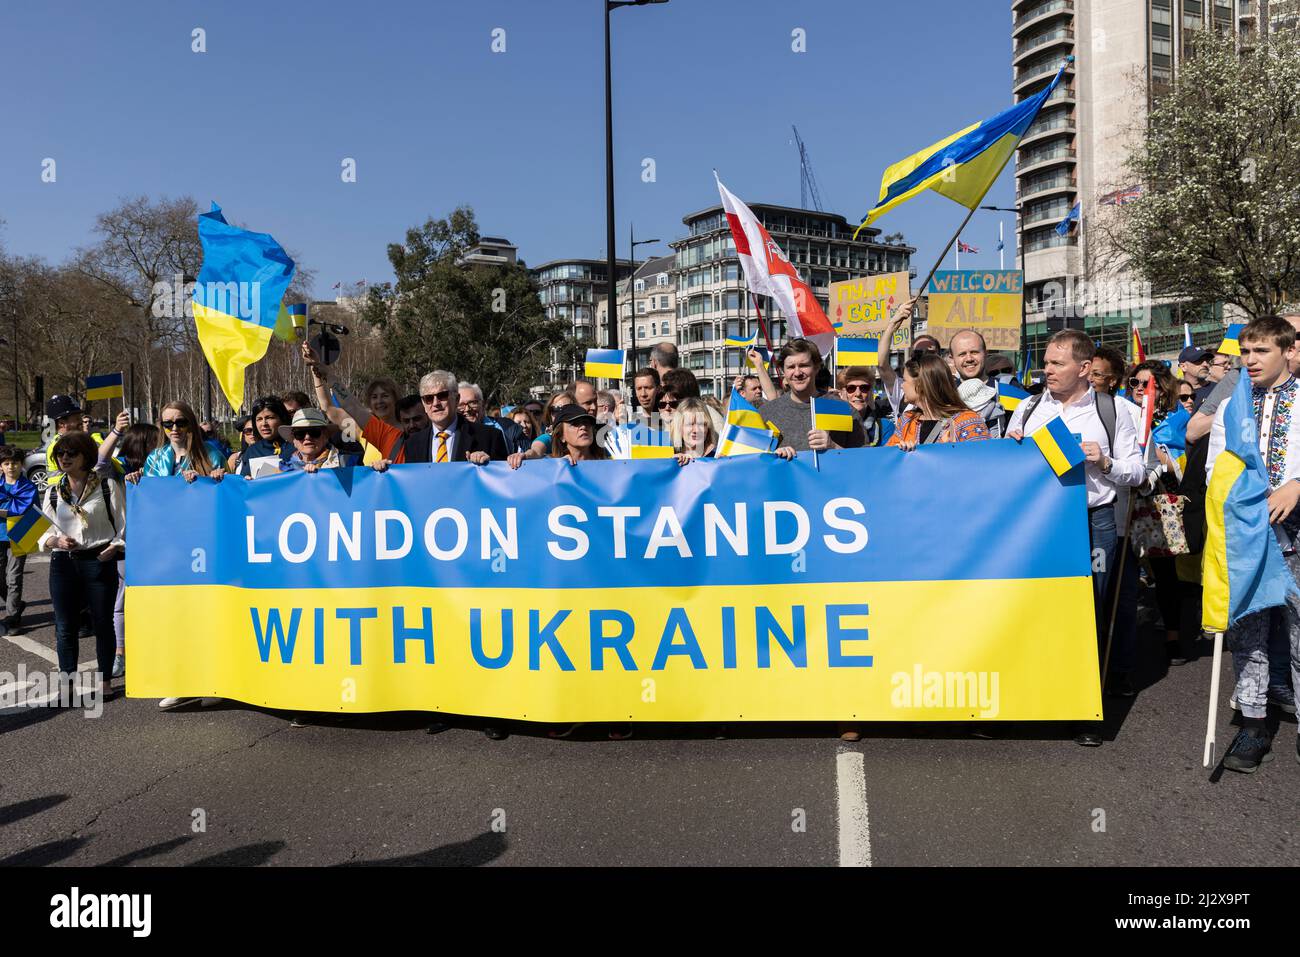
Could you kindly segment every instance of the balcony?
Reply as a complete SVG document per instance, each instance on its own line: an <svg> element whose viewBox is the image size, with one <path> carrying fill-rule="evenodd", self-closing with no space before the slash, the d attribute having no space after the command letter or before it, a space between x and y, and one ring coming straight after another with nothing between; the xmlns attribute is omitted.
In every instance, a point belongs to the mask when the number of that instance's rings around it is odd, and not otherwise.
<svg viewBox="0 0 1300 957"><path fill-rule="evenodd" d="M1054 30L1032 36L1016 45L1013 56L1013 64L1018 63L1033 52L1046 50L1050 45L1059 44L1074 47L1075 31L1070 27L1060 27Z"/></svg>
<svg viewBox="0 0 1300 957"><path fill-rule="evenodd" d="M1031 25L1043 21L1052 16L1063 15L1073 15L1074 7L1072 0L1048 0L1048 2L1036 5L1027 10L1013 21L1013 37L1018 35Z"/></svg>
<svg viewBox="0 0 1300 957"><path fill-rule="evenodd" d="M1061 66L1063 58L1061 60L1053 59L1017 72L1013 82L1013 92L1019 94L1032 84L1040 80L1054 75ZM1065 72L1071 75L1074 71L1074 63L1065 63Z"/></svg>
<svg viewBox="0 0 1300 957"><path fill-rule="evenodd" d="M1056 192L1067 193L1074 193L1077 189L1077 179L1072 175L1066 175L1051 178L1022 188L1018 188L1016 192L1017 203L1033 197L1046 196Z"/></svg>
<svg viewBox="0 0 1300 957"><path fill-rule="evenodd" d="M1023 149L1036 142L1040 142L1053 136L1065 133L1071 134L1077 132L1074 118L1069 111L1059 111L1055 115L1037 121L1028 128L1021 140L1018 148Z"/></svg>
<svg viewBox="0 0 1300 957"><path fill-rule="evenodd" d="M1035 169L1042 168L1054 163L1077 163L1077 151L1074 146L1060 147L1049 151L1032 154L1017 162L1016 173L1020 175Z"/></svg>
<svg viewBox="0 0 1300 957"><path fill-rule="evenodd" d="M1029 213L1024 220L1023 227L1029 229L1042 224L1050 223L1055 224L1060 222L1069 212L1072 204L1063 207L1037 211Z"/></svg>

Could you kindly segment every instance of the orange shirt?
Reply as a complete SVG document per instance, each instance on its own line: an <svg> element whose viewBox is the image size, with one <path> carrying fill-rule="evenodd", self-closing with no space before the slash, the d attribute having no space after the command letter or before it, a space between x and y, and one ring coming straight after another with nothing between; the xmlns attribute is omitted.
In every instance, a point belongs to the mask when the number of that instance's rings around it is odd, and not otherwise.
<svg viewBox="0 0 1300 957"><path fill-rule="evenodd" d="M395 464L406 462L406 452L405 445L398 449L395 458L392 453L403 433L402 429L390 425L376 416L372 415L363 428L362 435L365 440L380 451L382 456Z"/></svg>

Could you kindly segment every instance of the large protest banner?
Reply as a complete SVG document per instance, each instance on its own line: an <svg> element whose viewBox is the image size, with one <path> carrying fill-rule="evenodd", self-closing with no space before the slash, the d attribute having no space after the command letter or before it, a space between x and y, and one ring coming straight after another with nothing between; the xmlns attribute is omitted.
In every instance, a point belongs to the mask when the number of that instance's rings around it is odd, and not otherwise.
<svg viewBox="0 0 1300 957"><path fill-rule="evenodd" d="M430 710L542 721L1096 719L1100 709L1084 487L1078 469L1059 481L1035 447L1007 440L927 447L909 454L882 448L823 453L819 473L806 453L790 463L770 456L698 461L682 468L672 461L530 462L513 472L504 463L395 466L383 474L360 469L223 481L147 478L129 493L126 613L132 660L127 679L130 696L221 696L269 707L316 711Z"/></svg>
<svg viewBox="0 0 1300 957"><path fill-rule="evenodd" d="M831 283L828 289L829 315L833 323L844 324L838 330L838 335L878 338L890 316L910 298L910 276L906 271L871 275ZM905 323L895 332L889 351L905 350L910 343L911 327Z"/></svg>
<svg viewBox="0 0 1300 957"><path fill-rule="evenodd" d="M940 270L935 273L926 289L929 305L927 332L937 338L945 349L955 333L965 329L974 329L983 335L989 350L1019 351L1021 339L1023 274L1020 270L972 270L950 271Z"/></svg>

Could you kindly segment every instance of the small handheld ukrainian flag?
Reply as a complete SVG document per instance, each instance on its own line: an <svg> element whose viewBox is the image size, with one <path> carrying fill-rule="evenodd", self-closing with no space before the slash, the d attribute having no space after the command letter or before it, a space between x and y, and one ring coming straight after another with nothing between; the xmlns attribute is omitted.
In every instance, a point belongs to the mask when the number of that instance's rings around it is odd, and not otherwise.
<svg viewBox="0 0 1300 957"><path fill-rule="evenodd" d="M40 538L54 525L36 506L32 504L6 529L13 554L17 556L27 555L38 550Z"/></svg>
<svg viewBox="0 0 1300 957"><path fill-rule="evenodd" d="M307 315L308 308L306 303L281 304L274 332L275 337L283 341L290 342L296 339L306 339Z"/></svg>
<svg viewBox="0 0 1300 957"><path fill-rule="evenodd" d="M102 399L122 398L124 393L123 386L123 373L114 373L87 377L85 383L85 396L87 401Z"/></svg>
<svg viewBox="0 0 1300 957"><path fill-rule="evenodd" d="M1029 398L1029 393L1011 383L999 382L997 386L999 404L1006 410L1013 411L1025 400Z"/></svg>
<svg viewBox="0 0 1300 957"><path fill-rule="evenodd" d="M730 336L724 337L724 346L729 347L734 347L747 348L755 346L757 342L758 330L756 327L747 338L741 338Z"/></svg>
<svg viewBox="0 0 1300 957"><path fill-rule="evenodd" d="M774 452L779 437L766 430L750 428L728 423L724 428L723 434L716 453L717 457L727 457Z"/></svg>
<svg viewBox="0 0 1300 957"><path fill-rule="evenodd" d="M733 388L727 411L727 422L743 427L769 431L779 436L781 432L774 425L766 420L758 409Z"/></svg>
<svg viewBox="0 0 1300 957"><path fill-rule="evenodd" d="M826 431L848 432L853 430L853 409L848 403L840 400L822 397L812 399L812 413L814 428Z"/></svg>
<svg viewBox="0 0 1300 957"><path fill-rule="evenodd" d="M676 452L671 445L632 445L630 449L630 459L651 459L672 458Z"/></svg>
<svg viewBox="0 0 1300 957"><path fill-rule="evenodd" d="M1221 353L1236 356L1241 356L1239 340L1239 335L1244 328L1244 324L1233 324L1227 327L1224 338L1217 351Z"/></svg>
<svg viewBox="0 0 1300 957"><path fill-rule="evenodd" d="M840 337L836 338L836 361L838 366L842 367L854 365L867 366L874 366L878 363L879 351L879 339Z"/></svg>
<svg viewBox="0 0 1300 957"><path fill-rule="evenodd" d="M1084 461L1083 449L1070 432L1063 419L1057 417L1035 431L1030 437L1038 447L1057 476L1062 476Z"/></svg>
<svg viewBox="0 0 1300 957"><path fill-rule="evenodd" d="M625 350L605 349L588 349L585 357L584 375L588 378L597 378L623 380L624 376L624 370L626 354Z"/></svg>

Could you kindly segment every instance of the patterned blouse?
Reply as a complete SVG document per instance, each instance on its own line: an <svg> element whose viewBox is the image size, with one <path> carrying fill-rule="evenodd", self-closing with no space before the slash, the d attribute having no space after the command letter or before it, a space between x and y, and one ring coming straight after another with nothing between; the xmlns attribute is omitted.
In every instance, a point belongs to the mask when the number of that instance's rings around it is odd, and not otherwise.
<svg viewBox="0 0 1300 957"><path fill-rule="evenodd" d="M986 422L978 412L971 410L964 410L951 417L952 421L944 433L933 441L941 443L989 440L990 435ZM897 428L887 442L887 446L897 446L904 442L920 445L921 413L914 409L902 414L898 421Z"/></svg>
<svg viewBox="0 0 1300 957"><path fill-rule="evenodd" d="M1300 382L1295 376L1291 376L1283 383L1270 390L1252 387L1252 395L1255 420L1259 428L1260 449L1264 462L1270 488L1275 490L1290 479L1300 477L1300 429L1296 429L1293 437L1293 419Z"/></svg>

